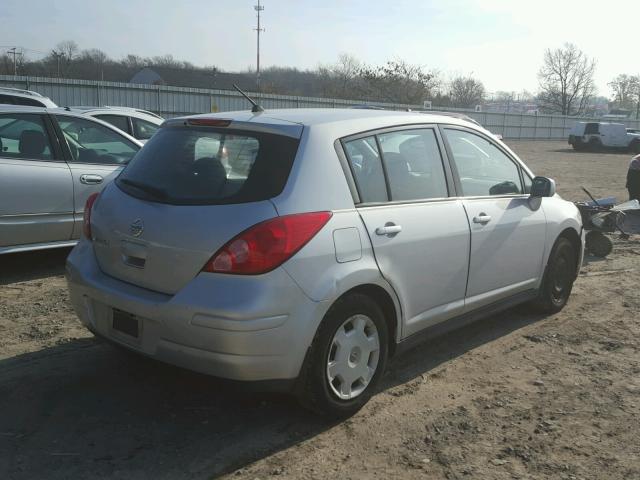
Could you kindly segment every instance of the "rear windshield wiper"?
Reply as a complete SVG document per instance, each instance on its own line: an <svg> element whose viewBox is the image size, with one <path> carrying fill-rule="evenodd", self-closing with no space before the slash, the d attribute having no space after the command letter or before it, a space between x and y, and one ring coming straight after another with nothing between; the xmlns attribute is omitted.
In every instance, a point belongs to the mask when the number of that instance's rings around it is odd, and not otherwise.
<svg viewBox="0 0 640 480"><path fill-rule="evenodd" d="M169 194L163 189L137 181L124 178L120 178L118 181L125 184L150 194L157 198L162 199L167 199Z"/></svg>

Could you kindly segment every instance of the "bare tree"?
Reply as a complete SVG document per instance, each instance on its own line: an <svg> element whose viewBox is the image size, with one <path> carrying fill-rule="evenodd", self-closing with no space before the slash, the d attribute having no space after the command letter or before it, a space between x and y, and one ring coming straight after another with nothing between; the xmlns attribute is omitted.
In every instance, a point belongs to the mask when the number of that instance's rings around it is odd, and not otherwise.
<svg viewBox="0 0 640 480"><path fill-rule="evenodd" d="M421 66L409 64L402 60L392 60L381 66L373 67L364 65L359 71L359 76L362 82L363 92L368 97L390 102L409 104L421 104L425 100L431 99L434 93L441 83L436 72L426 72Z"/></svg>
<svg viewBox="0 0 640 480"><path fill-rule="evenodd" d="M143 58L137 55L129 54L120 61L125 67L137 69L143 68L146 64Z"/></svg>
<svg viewBox="0 0 640 480"><path fill-rule="evenodd" d="M634 108L640 100L640 75L636 75L620 74L613 79L608 85L613 90L614 96L614 102L622 108Z"/></svg>
<svg viewBox="0 0 640 480"><path fill-rule="evenodd" d="M79 52L79 46L75 41L71 40L67 40L62 42L61 42L56 45L55 49L61 53L66 57L68 61L72 61L76 57Z"/></svg>
<svg viewBox="0 0 640 480"><path fill-rule="evenodd" d="M70 74L72 65L77 56L79 49L78 44L72 40L66 40L68 41L59 42L56 46L45 59L46 63L50 64L57 73L59 77L64 77Z"/></svg>
<svg viewBox="0 0 640 480"><path fill-rule="evenodd" d="M449 87L449 97L453 107L471 108L482 103L485 100L486 92L484 85L480 81L473 78L470 76L460 76L453 79Z"/></svg>
<svg viewBox="0 0 640 480"><path fill-rule="evenodd" d="M594 76L595 68L595 61L589 58L579 49L571 43L566 43L563 47L552 50L547 48L544 55L544 62L538 74L540 89L539 98L544 109L554 113L560 113L564 115L574 115L583 113L588 106L588 102L595 92Z"/></svg>
<svg viewBox="0 0 640 480"><path fill-rule="evenodd" d="M345 53L339 55L338 60L335 64L329 65L320 65L318 68L318 73L323 94L330 97L347 98L355 93L357 89L356 85L358 82L358 76L361 65L360 61L352 55Z"/></svg>
<svg viewBox="0 0 640 480"><path fill-rule="evenodd" d="M88 49L82 51L77 58L76 70L80 71L86 75L90 75L94 74L99 79L104 80L104 68L106 63L111 62L108 56L104 51L97 49Z"/></svg>

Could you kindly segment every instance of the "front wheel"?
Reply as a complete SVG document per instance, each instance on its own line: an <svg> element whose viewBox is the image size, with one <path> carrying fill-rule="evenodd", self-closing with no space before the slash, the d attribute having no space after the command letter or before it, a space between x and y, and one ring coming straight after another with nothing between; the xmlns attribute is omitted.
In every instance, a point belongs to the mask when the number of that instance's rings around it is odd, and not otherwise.
<svg viewBox="0 0 640 480"><path fill-rule="evenodd" d="M585 241L586 250L598 257L603 258L610 254L613 248L613 244L612 240L601 232L595 230L587 232L586 236Z"/></svg>
<svg viewBox="0 0 640 480"><path fill-rule="evenodd" d="M566 304L571 293L575 277L576 267L576 253L572 243L566 237L560 237L556 242L550 254L540 290L537 298L533 304L540 310L546 313L555 313L561 310Z"/></svg>
<svg viewBox="0 0 640 480"><path fill-rule="evenodd" d="M635 141L630 144L629 148L632 153L636 154L640 153L640 141Z"/></svg>
<svg viewBox="0 0 640 480"><path fill-rule="evenodd" d="M314 339L302 372L299 398L304 406L323 415L336 418L341 418L353 415L369 400L385 369L388 353L388 329L381 309L376 302L366 295L358 294L351 294L337 301L326 314Z"/></svg>

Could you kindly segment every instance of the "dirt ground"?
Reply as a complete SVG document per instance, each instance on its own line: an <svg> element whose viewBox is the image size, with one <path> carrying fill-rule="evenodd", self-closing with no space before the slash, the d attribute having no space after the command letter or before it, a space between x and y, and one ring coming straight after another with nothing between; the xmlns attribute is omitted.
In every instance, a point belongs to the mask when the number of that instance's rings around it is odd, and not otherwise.
<svg viewBox="0 0 640 480"><path fill-rule="evenodd" d="M640 479L640 235L625 241L616 239L614 252L605 260L587 257L568 306L558 315L540 316L520 307L425 343L394 360L379 392L359 414L341 423L328 423L311 415L287 397L239 392L224 382L126 354L93 338L78 324L70 307L63 277L65 250L0 256L0 479L208 479L217 477L247 479L285 478L566 479ZM574 153L563 142L509 142L535 172L556 178L559 193L571 201L585 198L579 187L584 184L599 196L612 194L625 201L624 179L629 155Z"/></svg>

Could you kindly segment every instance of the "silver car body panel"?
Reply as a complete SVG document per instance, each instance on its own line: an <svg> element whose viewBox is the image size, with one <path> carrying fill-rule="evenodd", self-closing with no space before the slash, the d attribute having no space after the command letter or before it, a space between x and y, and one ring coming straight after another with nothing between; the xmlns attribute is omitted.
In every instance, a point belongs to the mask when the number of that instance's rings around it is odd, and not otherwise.
<svg viewBox="0 0 640 480"><path fill-rule="evenodd" d="M431 326L521 292L538 289L553 242L567 228L581 234L580 216L575 206L557 196L532 203L522 195L476 198L459 197L369 206L354 204L353 183L334 149L335 140L359 133L397 126L446 124L468 127L468 123L450 117L382 111L306 109L255 113L235 111L199 117L231 120L231 128L274 132L300 138L300 145L284 191L269 201L233 205L179 206L149 202L128 196L113 183L104 190L92 213L93 243L83 238L67 260L67 273L73 305L83 323L96 333L155 358L206 373L239 380L296 379L321 320L334 301L354 288L372 287L392 300L397 318L395 342L400 342ZM314 211L332 211L332 218L301 250L275 270L261 275L227 275L200 272L215 251L244 229L270 217ZM140 323L142 332L139 341L115 331L110 323L115 308L134 315ZM490 210L495 221L484 229L471 226L477 210ZM403 227L396 235L376 235L376 229L390 222ZM481 128L474 129L500 145L526 172L531 173L509 149ZM144 233L137 235L139 218L144 224ZM138 257L141 261L128 261L127 256ZM173 118L166 123L187 121Z"/></svg>
<svg viewBox="0 0 640 480"><path fill-rule="evenodd" d="M8 158L3 158L0 154L0 247L16 246L32 243L56 242L70 240L74 223L73 206L73 187L70 170L66 162L54 161L43 161Z"/></svg>
<svg viewBox="0 0 640 480"><path fill-rule="evenodd" d="M527 196L511 196L507 197L467 199L463 201L471 229L471 249L468 282L465 305L465 311L469 311L525 290L537 288L542 273L546 236L546 220L543 207L534 211L529 205ZM474 219L483 214L490 216L492 220L488 224L476 223Z"/></svg>
<svg viewBox="0 0 640 480"><path fill-rule="evenodd" d="M463 310L469 260L469 226L461 200L444 200L360 208L359 212L367 228L381 273L394 289L403 307L404 322L402 330L403 336L411 335L426 327L460 314ZM393 225L403 228L398 234L380 235L375 230L386 225Z"/></svg>
<svg viewBox="0 0 640 480"><path fill-rule="evenodd" d="M98 192L116 176L123 165L91 164L67 161L61 158L50 160L37 160L10 158L3 158L0 151L0 254L21 251L44 249L48 244L51 248L73 245L81 235L84 206L89 195ZM40 115L62 115L87 119L82 115L61 108L43 108L0 105L0 114L18 113ZM98 119L89 120L95 122L113 131L138 147L143 146L140 142L109 124ZM85 182L86 175L98 178L98 183ZM50 138L52 143L57 142L57 138Z"/></svg>
<svg viewBox="0 0 640 480"><path fill-rule="evenodd" d="M125 194L115 184L111 184L102 193L95 205L95 220L92 224L95 254L99 265L105 273L142 287L167 294L175 294L194 278L216 251L237 234L256 223L278 215L273 206L269 201L232 205L180 206L144 201ZM137 236L132 233L131 226L137 219L143 221L144 232Z"/></svg>

